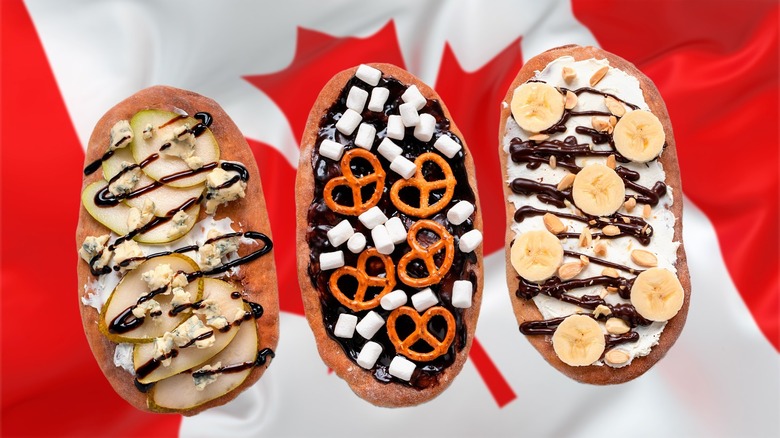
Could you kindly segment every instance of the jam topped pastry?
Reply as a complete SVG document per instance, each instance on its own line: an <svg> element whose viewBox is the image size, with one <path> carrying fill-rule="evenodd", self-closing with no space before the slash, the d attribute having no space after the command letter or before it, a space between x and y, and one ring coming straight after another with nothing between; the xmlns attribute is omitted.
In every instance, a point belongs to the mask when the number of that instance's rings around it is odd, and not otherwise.
<svg viewBox="0 0 780 438"><path fill-rule="evenodd" d="M322 91L310 115L303 141L297 183L299 278L307 316L323 360L363 398L379 406L407 406L425 402L443 391L462 367L470 347L481 299L482 279L481 220L472 157L438 95L407 72L387 64L361 65L336 75Z"/></svg>
<svg viewBox="0 0 780 438"><path fill-rule="evenodd" d="M626 60L592 47L564 46L530 59L520 72L504 99L499 139L508 215L507 252L508 283L520 330L553 366L576 380L598 384L620 383L641 375L663 356L679 335L686 318L691 288L682 241L682 213L679 170L670 121L661 97L651 81Z"/></svg>
<svg viewBox="0 0 780 438"><path fill-rule="evenodd" d="M178 412L188 416L229 401L261 376L274 354L278 337L278 300L270 231L258 172L251 151L235 125L214 101L193 93L159 85L142 91L115 106L98 122L89 143L77 239L82 320L89 343L102 370L118 393L137 408L155 412Z"/></svg>

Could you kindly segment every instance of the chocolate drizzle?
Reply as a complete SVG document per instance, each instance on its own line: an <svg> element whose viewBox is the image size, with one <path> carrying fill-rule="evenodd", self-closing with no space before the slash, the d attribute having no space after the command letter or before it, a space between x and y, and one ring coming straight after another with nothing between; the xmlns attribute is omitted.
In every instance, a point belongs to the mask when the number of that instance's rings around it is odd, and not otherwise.
<svg viewBox="0 0 780 438"><path fill-rule="evenodd" d="M256 367L264 366L267 363L268 357L274 358L275 354L271 348L264 348L258 352L254 361L251 361L224 366L213 369L205 370L200 370L192 372L193 379L211 375L230 373L235 373L247 370Z"/></svg>
<svg viewBox="0 0 780 438"><path fill-rule="evenodd" d="M632 236L645 246L649 244L653 235L653 229L643 218L616 213L608 218L588 215L583 212L582 215L576 215L558 212L551 212L560 218L565 218L585 223L590 227L602 228L609 225L615 225L621 232L616 235L607 235L600 232L592 233L592 237L596 238L611 239L626 236ZM541 216L551 211L539 209L531 206L524 206L516 210L514 217L515 222L519 223L528 217ZM578 238L580 234L574 233L562 233L557 236L567 238ZM515 183L519 178L512 182L512 190L515 191ZM522 180L525 182L534 183L533 181L527 180ZM543 196L547 193L542 193L539 197Z"/></svg>
<svg viewBox="0 0 780 438"><path fill-rule="evenodd" d="M361 318L369 311L353 312L345 307L331 294L328 282L333 271L320 271L319 254L336 250L329 242L326 232L346 217L356 231L370 237L371 232L356 218L334 213L323 202L323 189L328 180L342 175L339 162L319 156L318 146L325 138L344 144L347 150L354 148L354 135L345 136L334 127L345 110L348 92L353 86L371 92L371 87L354 77L346 83L339 96L320 120L319 130L311 160L314 182L314 196L307 215L308 224L306 238L310 251L308 274L314 289L318 291L326 332L354 362L366 341L360 335L350 339L335 337L333 331L340 314L350 312ZM447 207L428 218L444 226L456 239L455 258L450 270L440 283L431 287L440 299L440 304L453 314L456 321L456 337L445 354L429 362L420 362L410 381L406 382L391 376L388 371L389 364L395 356L395 348L388 338L386 330L380 330L371 340L382 345L383 351L371 372L377 380L388 383L392 382L420 389L438 385L440 373L454 362L457 355L466 345L468 330L463 319L463 311L451 306L451 290L455 280L470 280L477 290L477 260L474 254L465 254L457 250L457 237L474 228L471 218L460 225L453 225L446 218ZM423 142L414 138L414 128L407 128L403 140L394 140L403 150L402 156L412 161L422 153L436 152L432 145L438 137L449 133L450 121L446 118L439 100L428 100L425 107L418 112L431 114L436 119L435 132L431 141ZM403 103L401 96L408 86L395 79L384 75L377 86L389 89L389 96L382 111L377 112L366 110L362 111L362 122L377 127L377 135L372 150L376 151L380 141L386 137L386 128L389 114L398 114L398 106ZM389 162L380 154L376 155L386 174L384 193L378 205L388 218L399 217L407 230L418 218L399 212L389 198L389 188L402 177L389 168ZM462 149L451 159L446 159L457 181L451 205L463 200L475 204L475 195L467 182L469 178ZM334 190L333 197L337 204L352 205L351 192ZM357 177L371 172L368 164L354 159L351 170ZM410 251L406 241L396 245L391 257L396 265L402 255ZM440 318L434 318L428 327L439 338L447 330ZM397 326L399 334L410 333L414 322L400 317ZM412 190L401 190L400 198L409 205L419 205ZM409 263L409 274L423 277L427 275L424 267L415 263ZM355 266L358 255L344 249L345 266ZM438 170L424 166L422 170L427 178L442 178ZM398 281L395 288L403 290L410 296L418 290ZM367 270L374 275L379 275L382 269L368 261ZM431 194L430 204L441 198L443 191L436 191ZM386 319L390 312L377 306L374 310ZM460 145L461 138L452 135L453 140ZM421 233L418 238L430 238ZM372 185L365 190L374 191ZM364 193L364 201L370 194Z"/></svg>

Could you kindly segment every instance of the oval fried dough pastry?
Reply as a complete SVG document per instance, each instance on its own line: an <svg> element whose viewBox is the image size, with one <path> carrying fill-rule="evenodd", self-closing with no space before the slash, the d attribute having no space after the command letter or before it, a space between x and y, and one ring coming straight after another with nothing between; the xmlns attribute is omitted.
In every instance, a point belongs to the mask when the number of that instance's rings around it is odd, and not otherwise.
<svg viewBox="0 0 780 438"><path fill-rule="evenodd" d="M298 272L307 319L315 335L320 356L362 398L378 406L396 407L416 405L432 399L446 389L466 361L475 330L482 292L482 226L472 156L438 94L403 69L387 64L362 65L339 73L322 90L310 114L304 135L296 185Z"/></svg>
<svg viewBox="0 0 780 438"><path fill-rule="evenodd" d="M690 282L682 240L682 211L680 174L671 123L664 103L655 85L630 62L595 47L564 46L544 52L528 61L517 75L502 104L499 143L508 224L506 236L507 282L520 330L551 365L573 379L590 384L617 384L636 378L660 360L677 339L685 322L690 299Z"/></svg>
<svg viewBox="0 0 780 438"><path fill-rule="evenodd" d="M80 309L85 333L98 364L118 394L138 409L192 415L230 401L261 377L274 355L278 339L278 297L270 228L257 164L241 132L215 101L191 92L165 86L156 86L141 91L113 107L97 123L87 148L77 240Z"/></svg>

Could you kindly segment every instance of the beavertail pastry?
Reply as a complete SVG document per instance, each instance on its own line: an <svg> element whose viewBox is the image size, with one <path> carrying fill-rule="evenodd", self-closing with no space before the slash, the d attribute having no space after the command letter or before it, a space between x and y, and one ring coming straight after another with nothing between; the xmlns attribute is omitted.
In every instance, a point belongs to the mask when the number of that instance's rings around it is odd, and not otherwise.
<svg viewBox="0 0 780 438"><path fill-rule="evenodd" d="M271 236L259 174L252 152L237 127L214 101L191 92L158 85L141 91L115 106L99 120L88 144L77 239L80 309L86 337L100 367L118 394L139 409L155 412L176 412L189 416L232 399L261 377L273 357L278 338L278 299Z"/></svg>
<svg viewBox="0 0 780 438"><path fill-rule="evenodd" d="M297 178L298 272L307 319L315 335L321 358L361 397L375 405L392 407L415 405L431 399L446 389L465 363L475 330L482 292L482 225L472 157L438 94L403 69L387 64L370 64L343 71L331 79L320 94L310 114L303 139Z"/></svg>
<svg viewBox="0 0 780 438"><path fill-rule="evenodd" d="M524 64L502 103L499 139L508 221L506 238L507 282L520 330L552 366L578 381L595 384L621 383L636 378L661 359L678 337L686 319L690 296L690 282L682 240L682 210L679 169L672 129L667 110L654 84L628 61L594 47L564 46L543 53Z"/></svg>

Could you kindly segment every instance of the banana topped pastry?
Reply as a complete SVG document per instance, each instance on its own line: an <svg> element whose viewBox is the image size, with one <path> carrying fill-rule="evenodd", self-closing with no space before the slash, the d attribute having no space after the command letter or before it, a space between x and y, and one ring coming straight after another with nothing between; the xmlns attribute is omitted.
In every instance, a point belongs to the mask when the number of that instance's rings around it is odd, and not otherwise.
<svg viewBox="0 0 780 438"><path fill-rule="evenodd" d="M435 397L449 385L466 360L476 326L482 291L482 224L471 155L438 94L407 72L389 64L370 64L343 71L331 79L320 94L310 114L304 135L297 177L298 270L307 319L315 335L321 358L361 397L375 405L392 407L415 405Z"/></svg>
<svg viewBox="0 0 780 438"><path fill-rule="evenodd" d="M155 412L176 412L189 416L232 399L260 377L274 356L278 338L278 298L270 229L257 165L243 135L216 102L194 93L165 86L156 86L141 91L113 107L98 122L88 144L77 239L80 310L87 339L100 367L118 394L139 409Z"/></svg>
<svg viewBox="0 0 780 438"><path fill-rule="evenodd" d="M641 375L662 357L678 337L686 319L690 294L690 283L682 241L682 211L679 170L673 134L667 110L654 84L628 61L593 47L564 46L543 53L527 62L511 86L503 103L499 139L508 218L507 243L507 281L520 330L553 366L574 379L593 384L621 383Z"/></svg>

